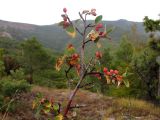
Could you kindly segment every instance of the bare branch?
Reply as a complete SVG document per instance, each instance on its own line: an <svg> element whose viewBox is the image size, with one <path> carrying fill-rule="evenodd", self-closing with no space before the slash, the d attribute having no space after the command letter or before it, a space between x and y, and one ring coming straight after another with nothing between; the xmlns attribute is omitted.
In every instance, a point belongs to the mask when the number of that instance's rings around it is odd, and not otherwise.
<svg viewBox="0 0 160 120"><path fill-rule="evenodd" d="M68 74L71 69L73 66L70 66L66 71L65 69L65 74L67 79L69 79Z"/></svg>
<svg viewBox="0 0 160 120"><path fill-rule="evenodd" d="M84 42L85 45L87 43L93 40L86 40L88 41Z"/></svg>
<svg viewBox="0 0 160 120"><path fill-rule="evenodd" d="M67 69L69 70L65 70L65 74L68 82L68 86L70 89L71 84L70 80L68 76L68 74L73 66L71 66Z"/></svg>
<svg viewBox="0 0 160 120"><path fill-rule="evenodd" d="M93 82L89 83L79 86L81 87L78 88L82 88L93 85L95 83Z"/></svg>
<svg viewBox="0 0 160 120"><path fill-rule="evenodd" d="M85 20L80 12L79 11L79 15L83 22L85 22Z"/></svg>
<svg viewBox="0 0 160 120"><path fill-rule="evenodd" d="M95 27L95 25L92 25L91 23L87 25L87 28L91 27Z"/></svg>
<svg viewBox="0 0 160 120"><path fill-rule="evenodd" d="M103 73L99 72L90 72L86 74L89 75L93 75L98 74L102 76L103 75L105 75Z"/></svg>
<svg viewBox="0 0 160 120"><path fill-rule="evenodd" d="M75 26L74 26L77 32L82 36L83 36L83 33ZM67 15L67 18L70 24L73 25L73 23Z"/></svg>

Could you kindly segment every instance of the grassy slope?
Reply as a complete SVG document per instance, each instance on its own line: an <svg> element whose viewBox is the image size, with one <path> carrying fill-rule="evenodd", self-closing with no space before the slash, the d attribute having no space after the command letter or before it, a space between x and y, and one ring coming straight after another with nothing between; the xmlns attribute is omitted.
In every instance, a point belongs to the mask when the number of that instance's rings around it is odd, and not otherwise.
<svg viewBox="0 0 160 120"><path fill-rule="evenodd" d="M156 107L152 104L145 101L130 99L118 98L106 97L99 94L93 93L87 91L81 90L76 97L73 104L85 105L87 107L80 108L70 112L69 115L70 117L74 114L73 120L111 120L109 119L116 120L127 120L131 118L135 120L159 120L160 118L160 108ZM45 95L49 97L54 97L55 101L59 101L64 103L64 105L67 101L67 98L69 91L65 89L60 89L62 90L56 89L47 88L43 87L42 87L37 86L33 87L32 92L30 93L25 94L20 97L22 102L20 107L15 113L11 114L9 114L8 119L4 119L7 120L35 120L34 116L33 111L31 108L34 97L37 92L41 92ZM0 114L0 120L1 118L2 114L1 116Z"/></svg>

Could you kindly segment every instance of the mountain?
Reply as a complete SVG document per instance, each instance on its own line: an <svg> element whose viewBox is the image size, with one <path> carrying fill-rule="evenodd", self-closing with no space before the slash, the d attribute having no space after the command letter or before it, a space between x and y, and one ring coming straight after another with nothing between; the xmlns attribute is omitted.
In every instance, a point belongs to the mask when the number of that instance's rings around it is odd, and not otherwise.
<svg viewBox="0 0 160 120"><path fill-rule="evenodd" d="M0 20L0 33L4 33L13 38L17 40L23 40L34 36L35 37L43 44L47 47L52 48L58 51L60 50L61 51L63 50L67 43L72 41L74 44L78 44L79 43L75 40L71 40L71 39L62 28L57 25L59 24L47 25L42 25L44 26L30 24L22 23L20 23L5 21ZM136 35L140 39L144 39L146 38L146 34L144 30L143 25L141 22L134 22L121 19L120 20L114 21L103 21L103 24L106 24L107 28L114 27L115 27L115 29L113 33L111 33L111 37L113 41L119 41L122 36L122 35L126 34L133 37ZM81 26L82 22L79 22L79 26ZM77 39L81 39L79 35ZM91 22L93 21L89 21L87 22Z"/></svg>

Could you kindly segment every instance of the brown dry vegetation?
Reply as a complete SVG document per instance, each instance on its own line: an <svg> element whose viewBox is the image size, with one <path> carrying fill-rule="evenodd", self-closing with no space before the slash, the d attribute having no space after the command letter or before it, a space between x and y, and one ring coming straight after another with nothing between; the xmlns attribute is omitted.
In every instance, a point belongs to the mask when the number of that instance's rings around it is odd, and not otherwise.
<svg viewBox="0 0 160 120"><path fill-rule="evenodd" d="M80 90L74 100L74 101L73 105L77 104L86 106L84 107L75 109L69 113L69 120L132 120L160 120L160 107L157 107L152 104L145 101L133 99L116 98L108 97L103 96L99 94L88 92L89 91ZM52 97L52 95L55 99L55 101L60 101L62 104L62 108L66 104L69 93L69 91L65 89L55 89L47 88L36 86L34 86L31 93L23 94L20 98L21 103L20 104L18 108L15 112L16 113L10 113L6 119L4 120L36 120L34 116L34 112L31 108L32 106L32 102L36 93L41 92L46 96L48 97ZM0 119L2 119L1 116Z"/></svg>

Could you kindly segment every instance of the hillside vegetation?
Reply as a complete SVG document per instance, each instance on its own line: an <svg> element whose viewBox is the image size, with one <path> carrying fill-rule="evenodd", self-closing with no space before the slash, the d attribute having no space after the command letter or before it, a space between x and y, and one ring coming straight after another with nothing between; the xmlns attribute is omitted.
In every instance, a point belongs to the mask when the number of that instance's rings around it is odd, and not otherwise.
<svg viewBox="0 0 160 120"><path fill-rule="evenodd" d="M67 36L66 32L58 26L58 24L49 25L45 25L41 26L28 24L21 23L17 23L5 21L0 21L0 31L3 32L5 31L11 35L13 39L19 40L23 40L31 37L35 37L46 47L52 48L58 51L61 50L61 51L65 49L66 44L70 42L75 44L77 46L79 43L80 36L79 35L76 41L71 39L69 36ZM144 30L143 25L141 22L134 22L125 20L121 19L123 20L113 21L103 21L103 24L106 24L108 28L115 27L114 31L111 35L112 41L120 42L119 41L119 37L120 39L122 35L127 34L132 37L135 35L141 39L142 41L146 39L146 35ZM82 23L80 20L78 23L80 27ZM107 44L106 41L105 44ZM92 21L87 21L90 22Z"/></svg>
<svg viewBox="0 0 160 120"><path fill-rule="evenodd" d="M64 108L68 102L70 92L74 89L79 82L81 67L93 66L93 69L87 69L88 73L84 80L77 89L82 88L77 93L71 105L73 105L69 111L68 118L70 120L153 120L160 120L160 95L159 62L157 59L160 54L160 35L158 38L156 32L160 31L159 20L155 21L146 17L143 24L124 20L112 21L101 21L109 26L108 28L115 26L114 30L111 34L107 33L112 39L107 40L102 37L102 41L100 45L97 45L97 41L91 37L90 43L84 51L84 61L85 65L78 66L80 62L79 58L80 52L80 39L79 35L74 39L69 38L64 30L58 26L58 24L42 26L19 23L0 21L0 102L0 119L5 120L34 120L38 119L43 120L47 120L47 115L43 110L35 111L34 99L38 101L38 103L43 104L45 100L52 99L57 106L55 107L57 115L62 112L65 112L60 107ZM52 120L53 113L48 115ZM147 36L147 32L151 31L150 36ZM66 63L62 69L61 67L62 63ZM94 59L92 64L88 61ZM78 25L81 26L82 22L80 21ZM47 104L48 107L52 106L52 104ZM36 97L40 95L40 100ZM68 74L68 66L70 71ZM74 24L77 21L73 21ZM67 43L71 43L68 46ZM87 33L91 30L85 32Z"/></svg>

